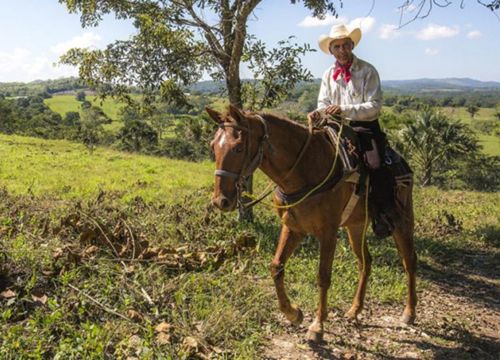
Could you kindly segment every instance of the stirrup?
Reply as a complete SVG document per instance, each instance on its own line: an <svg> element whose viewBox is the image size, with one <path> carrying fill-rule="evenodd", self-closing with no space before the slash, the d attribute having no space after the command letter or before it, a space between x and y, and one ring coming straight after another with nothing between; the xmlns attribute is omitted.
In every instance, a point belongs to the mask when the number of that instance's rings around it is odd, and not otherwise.
<svg viewBox="0 0 500 360"><path fill-rule="evenodd" d="M377 238L384 238L390 236L394 230L394 225L391 220L389 216L383 213L379 213L372 221L372 229Z"/></svg>

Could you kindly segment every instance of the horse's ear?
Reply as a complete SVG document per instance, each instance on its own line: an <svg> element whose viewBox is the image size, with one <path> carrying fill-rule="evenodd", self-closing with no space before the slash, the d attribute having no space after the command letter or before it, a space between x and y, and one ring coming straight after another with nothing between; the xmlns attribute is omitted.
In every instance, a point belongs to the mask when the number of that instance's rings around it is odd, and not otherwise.
<svg viewBox="0 0 500 360"><path fill-rule="evenodd" d="M247 121L245 116L244 115L242 110L235 106L231 104L229 106L229 113L232 118L239 124L244 125L246 125Z"/></svg>
<svg viewBox="0 0 500 360"><path fill-rule="evenodd" d="M224 122L223 117L222 119L222 114L208 107L205 108L205 109L211 118L218 124L220 124Z"/></svg>

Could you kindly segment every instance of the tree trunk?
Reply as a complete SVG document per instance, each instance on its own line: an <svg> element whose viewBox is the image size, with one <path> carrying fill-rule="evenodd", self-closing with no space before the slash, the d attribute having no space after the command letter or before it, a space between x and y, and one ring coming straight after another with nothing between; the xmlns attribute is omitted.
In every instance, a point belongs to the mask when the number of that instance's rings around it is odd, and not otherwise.
<svg viewBox="0 0 500 360"><path fill-rule="evenodd" d="M239 76L239 68L227 71L226 82L230 103L238 108L242 108L241 83ZM240 197L238 204L239 221L244 221L253 222L253 212L251 208L245 208L243 205L251 201L251 199L247 197ZM249 193L253 193L253 175L249 175L251 176L246 177L243 186L242 190Z"/></svg>
<svg viewBox="0 0 500 360"><path fill-rule="evenodd" d="M251 200L250 198L243 196L242 196L239 203L238 207L239 217L240 222L245 221L249 222L253 222L253 212L252 208L246 208L241 204L245 204L250 202ZM253 175L249 175L251 176L246 177L244 183L244 191L248 191L246 192L251 193L253 192Z"/></svg>
<svg viewBox="0 0 500 360"><path fill-rule="evenodd" d="M432 181L432 163L426 163L423 170L422 182L422 186L427 186L431 185Z"/></svg>

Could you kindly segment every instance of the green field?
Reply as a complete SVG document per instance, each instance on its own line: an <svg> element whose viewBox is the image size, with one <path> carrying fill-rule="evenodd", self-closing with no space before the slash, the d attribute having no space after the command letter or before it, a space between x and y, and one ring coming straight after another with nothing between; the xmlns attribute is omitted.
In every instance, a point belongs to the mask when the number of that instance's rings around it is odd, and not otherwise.
<svg viewBox="0 0 500 360"><path fill-rule="evenodd" d="M114 121L110 124L106 124L105 129L115 132L121 128L122 124L119 120L119 113L124 104L120 103L113 99L109 98L103 101L102 101L95 96L87 95L86 99L94 105L99 106L108 117ZM43 101L53 111L60 114L62 116L69 112L81 112L81 103L76 100L75 95L57 95Z"/></svg>
<svg viewBox="0 0 500 360"><path fill-rule="evenodd" d="M36 196L45 196L66 199L87 198L96 196L102 190L118 193L126 201L136 196L140 196L147 200L167 201L177 195L182 196L200 187L210 184L213 176L212 164L208 162L198 164L174 160L129 154L98 147L93 154L89 154L83 145L65 141L45 141L40 139L15 136L0 135L0 184L10 192L16 194L22 194L28 191Z"/></svg>
<svg viewBox="0 0 500 360"><path fill-rule="evenodd" d="M0 358L72 358L99 359L103 358L178 359L205 358L228 359L262 359L279 345L270 339L287 339L298 346L286 351L302 351L303 328L291 328L279 314L269 269L281 223L269 206L261 205L255 208L256 220L253 224L238 223L234 213L222 213L208 206L213 184L213 162L193 163L125 153L99 148L91 155L80 145L64 141L48 141L25 137L0 135L0 332ZM475 336L468 335L480 328L475 320L479 312L458 313L448 304L458 302L460 310L482 309L489 297L469 290L467 301L446 298L433 292L441 282L447 284L446 295L461 294L461 286L451 287L458 277L465 282L496 271L500 214L500 194L415 187L416 245L419 256L418 291L421 301L417 311L418 326L407 331L398 326L368 326L345 323L340 315L348 308L354 292L357 276L356 262L349 248L344 230L340 232L329 299L331 311L328 322L329 341L342 352L357 351L361 356L380 358L405 358L401 342L412 344L416 335L425 345L411 348L418 358L432 358L427 350L446 346L452 359L463 352L462 347L489 349ZM390 239L376 240L369 231L368 240L374 260L362 324L372 323L401 313L406 292L405 280L395 247ZM308 323L317 305L316 271L318 264L318 247L315 240L307 238L285 269L290 297L305 311ZM488 280L463 286L489 286ZM257 178L257 191L264 186L260 174ZM359 332L363 328L363 337L351 335ZM460 335L450 336L450 329Z"/></svg>

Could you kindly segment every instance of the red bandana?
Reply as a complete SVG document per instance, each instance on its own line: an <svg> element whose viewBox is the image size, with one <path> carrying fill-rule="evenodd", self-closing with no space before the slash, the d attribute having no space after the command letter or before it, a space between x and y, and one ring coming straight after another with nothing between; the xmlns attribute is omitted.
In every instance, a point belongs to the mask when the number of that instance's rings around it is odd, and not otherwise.
<svg viewBox="0 0 500 360"><path fill-rule="evenodd" d="M350 81L351 77L350 66L351 68L352 63L349 63L345 65L342 65L337 62L334 69L333 78L335 82L341 73L343 78L346 84Z"/></svg>

